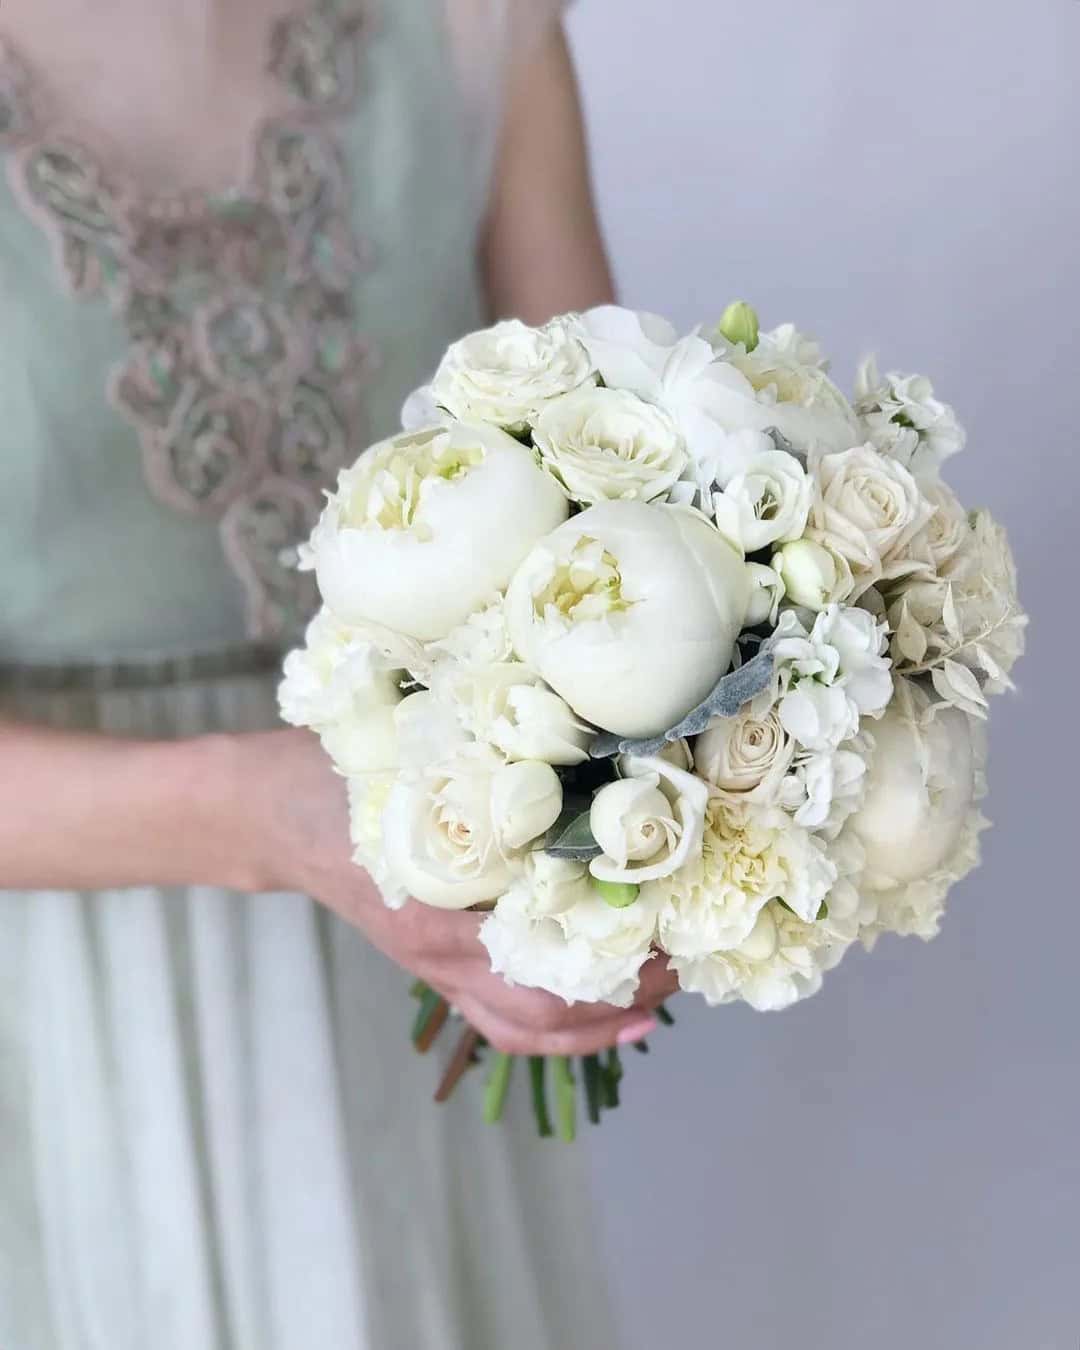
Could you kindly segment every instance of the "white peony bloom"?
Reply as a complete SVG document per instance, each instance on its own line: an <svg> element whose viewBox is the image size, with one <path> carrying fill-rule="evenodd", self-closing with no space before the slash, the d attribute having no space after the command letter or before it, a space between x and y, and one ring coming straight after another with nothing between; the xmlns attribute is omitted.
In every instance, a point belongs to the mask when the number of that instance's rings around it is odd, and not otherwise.
<svg viewBox="0 0 1080 1350"><path fill-rule="evenodd" d="M930 519L934 509L921 493L912 475L897 461L883 457L870 445L860 445L842 452L811 456L809 468L817 490L810 517L810 537L846 559L853 573L867 584L911 568L906 547Z"/></svg>
<svg viewBox="0 0 1080 1350"><path fill-rule="evenodd" d="M917 476L936 476L942 462L963 449L966 437L952 408L934 397L932 384L925 376L890 373L880 377L875 360L871 356L860 365L856 383L856 411L865 425L869 439L879 451L902 464Z"/></svg>
<svg viewBox="0 0 1080 1350"><path fill-rule="evenodd" d="M789 735L807 751L830 750L858 732L860 716L879 717L892 695L891 667L886 652L886 627L863 609L832 605L817 616L809 633L793 610L782 613L775 637L773 688L767 699L776 703L779 720ZM759 709L764 698L753 703Z"/></svg>
<svg viewBox="0 0 1080 1350"><path fill-rule="evenodd" d="M674 957L695 958L738 947L748 939L764 906L778 897L807 922L815 917L837 874L822 842L793 823L784 811L749 804L737 805L714 796L706 809L701 855L669 877L650 883L660 900L659 935L662 948Z"/></svg>
<svg viewBox="0 0 1080 1350"><path fill-rule="evenodd" d="M478 739L496 747L510 760L540 760L552 765L573 766L588 760L588 746L597 732L574 715L568 704L544 685L536 673L522 663L510 661L473 669L450 666L436 671L432 687L443 701L453 707L463 726Z"/></svg>
<svg viewBox="0 0 1080 1350"><path fill-rule="evenodd" d="M813 494L813 485L800 462L786 451L772 450L757 457L741 472L731 479L723 490L713 496L713 510L719 530L749 554L772 544L799 539L806 526Z"/></svg>
<svg viewBox="0 0 1080 1350"><path fill-rule="evenodd" d="M671 874L699 852L709 789L701 779L671 762L671 758L624 756L619 765L622 778L603 787L594 796L590 812L590 824L594 838L605 852L589 864L592 875L601 881L640 884Z"/></svg>
<svg viewBox="0 0 1080 1350"><path fill-rule="evenodd" d="M649 959L656 928L656 906L643 896L621 909L605 904L589 880L586 865L548 859L543 853L530 854L524 875L498 902L478 932L490 956L492 969L514 984L545 989L568 1002L606 1002L619 1007L629 1007L638 988L640 967Z"/></svg>
<svg viewBox="0 0 1080 1350"><path fill-rule="evenodd" d="M304 647L293 650L286 656L278 696L283 721L315 730L339 772L347 776L393 768L397 762L394 708L400 701L399 672L389 667L383 655L372 643L340 623L324 608L312 619L306 631Z"/></svg>
<svg viewBox="0 0 1080 1350"><path fill-rule="evenodd" d="M458 424L398 436L372 447L350 468L343 471L312 536L309 554L324 600L340 621L353 624L373 623L424 641L442 638L503 587L533 544L567 517L568 503L550 477L536 466L531 452L495 426Z"/></svg>
<svg viewBox="0 0 1080 1350"><path fill-rule="evenodd" d="M514 319L502 321L489 328L468 335L448 348L430 387L433 402L460 420L490 423L516 433L532 425L550 402L595 379L592 364L583 345L575 335L573 320L559 317L536 329Z"/></svg>
<svg viewBox="0 0 1080 1350"><path fill-rule="evenodd" d="M561 808L561 787L553 770L548 765L506 764L489 746L465 745L453 757L412 776L401 776L391 791L382 817L386 868L395 885L435 908L461 909L495 899L511 886L524 861L518 850L553 823Z"/></svg>
<svg viewBox="0 0 1080 1350"><path fill-rule="evenodd" d="M835 603L841 603L851 597L855 589L850 562L826 543L808 536L782 545L772 558L772 566L781 578L785 598L794 604L818 612Z"/></svg>
<svg viewBox="0 0 1080 1350"><path fill-rule="evenodd" d="M508 620L516 651L579 715L597 727L625 736L648 736L666 731L705 697L728 668L751 594L744 562L701 514L681 508L632 502L606 502L578 514L537 545L515 574L507 593Z"/></svg>
<svg viewBox="0 0 1080 1350"><path fill-rule="evenodd" d="M540 414L533 428L533 439L544 466L571 499L587 505L607 500L652 500L665 494L680 476L687 462L684 438L670 415L623 389L585 387L549 403Z"/></svg>
<svg viewBox="0 0 1080 1350"><path fill-rule="evenodd" d="M956 880L953 862L964 838L983 777L984 750L979 724L955 708L942 709L930 719L916 717L908 700L899 698L874 728L874 745L863 803L848 824L865 848L864 889L884 893L944 872Z"/></svg>
<svg viewBox="0 0 1080 1350"><path fill-rule="evenodd" d="M694 762L697 772L729 800L774 804L782 781L791 767L795 752L795 743L784 728L775 705L759 714L751 706L744 708L736 717L721 719L695 739L693 747Z"/></svg>
<svg viewBox="0 0 1080 1350"><path fill-rule="evenodd" d="M825 923L806 923L774 901L761 910L751 932L739 947L693 958L675 957L671 964L678 974L682 990L700 993L711 1007L741 999L757 1011L780 1011L820 990L824 971L838 964L848 944L831 935Z"/></svg>
<svg viewBox="0 0 1080 1350"><path fill-rule="evenodd" d="M353 847L352 860L367 871L379 888L384 902L391 909L401 908L409 898L408 891L395 882L387 868L384 850L382 821L383 813L396 779L395 773L368 773L347 780L351 843Z"/></svg>
<svg viewBox="0 0 1080 1350"><path fill-rule="evenodd" d="M820 368L803 365L791 352L767 343L761 356L725 345L720 351L696 333L680 339L672 326L658 316L603 305L587 312L580 317L580 336L606 385L626 389L671 413L685 437L693 461L714 461L716 472L713 481L723 486L743 462L730 437L775 428L796 448L844 449L858 442L858 424L849 404Z"/></svg>

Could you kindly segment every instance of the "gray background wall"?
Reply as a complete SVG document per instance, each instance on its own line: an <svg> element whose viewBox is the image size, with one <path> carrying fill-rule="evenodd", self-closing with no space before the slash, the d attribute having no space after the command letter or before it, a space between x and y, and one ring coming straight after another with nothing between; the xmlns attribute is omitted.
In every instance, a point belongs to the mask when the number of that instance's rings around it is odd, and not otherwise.
<svg viewBox="0 0 1080 1350"><path fill-rule="evenodd" d="M812 1350L1076 1350L1080 1342L1080 1080L1077 1059L1080 970L1077 633L1080 479L1076 400L1080 382L1080 191L1078 187L1080 4L1075 0L838 0L817 6L801 0L580 0L570 18L590 119L600 200L624 299L690 323L738 295L755 301L767 323L791 318L823 337L845 382L863 350L876 349L887 366L927 371L970 428L970 447L949 475L965 499L986 504L1009 523L1032 625L1020 696L994 704L991 815L983 869L955 891L943 935L932 945L887 940L872 957L853 955L816 999L772 1017L678 1000L679 1027L656 1038L649 1061L633 1060L625 1108L589 1141L627 1350L665 1345Z"/></svg>

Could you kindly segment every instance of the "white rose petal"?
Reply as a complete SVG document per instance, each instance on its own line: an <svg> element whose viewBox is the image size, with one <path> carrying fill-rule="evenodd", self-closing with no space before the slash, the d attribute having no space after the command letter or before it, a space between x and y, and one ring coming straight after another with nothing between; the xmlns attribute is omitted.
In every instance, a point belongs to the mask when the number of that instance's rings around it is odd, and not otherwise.
<svg viewBox="0 0 1080 1350"><path fill-rule="evenodd" d="M590 863L591 874L601 881L642 884L669 875L699 853L709 792L703 780L662 757L628 757L619 762L624 778L601 788L593 800L590 813L591 830L605 854Z"/></svg>
<svg viewBox="0 0 1080 1350"><path fill-rule="evenodd" d="M550 765L536 761L520 761L503 766L494 774L491 786L491 807L492 821L500 848L506 854L512 854L545 834L557 819L562 809L562 788L558 776Z"/></svg>

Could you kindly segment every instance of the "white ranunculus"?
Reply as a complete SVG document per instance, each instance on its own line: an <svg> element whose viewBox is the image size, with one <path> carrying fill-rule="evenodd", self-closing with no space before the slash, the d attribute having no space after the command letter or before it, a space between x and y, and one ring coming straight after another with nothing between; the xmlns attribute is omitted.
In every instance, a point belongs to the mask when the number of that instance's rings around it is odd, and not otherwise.
<svg viewBox="0 0 1080 1350"><path fill-rule="evenodd" d="M810 471L816 482L817 493L810 515L811 535L848 560L854 575L873 581L910 568L906 547L930 519L934 508L923 496L912 475L898 461L883 456L869 443L842 452L811 456Z"/></svg>
<svg viewBox="0 0 1080 1350"><path fill-rule="evenodd" d="M581 315L579 334L606 385L627 389L668 411L680 426L694 462L711 462L715 469L713 481L723 486L745 461L732 437L775 428L796 448L846 449L858 441L858 424L848 402L820 368L803 364L791 350L769 343L760 357L725 344L720 351L696 333L680 338L670 324L657 316L604 305Z"/></svg>
<svg viewBox="0 0 1080 1350"><path fill-rule="evenodd" d="M865 425L870 440L879 451L898 461L918 476L935 476L943 461L964 448L965 434L952 408L934 397L933 386L925 376L890 372L882 378L872 357L860 364L856 384L856 411Z"/></svg>
<svg viewBox="0 0 1080 1350"><path fill-rule="evenodd" d="M808 536L782 545L773 556L772 565L779 575L783 584L785 598L794 604L819 612L829 605L847 600L855 590L851 568L847 559L826 544Z"/></svg>
<svg viewBox="0 0 1080 1350"><path fill-rule="evenodd" d="M284 676L278 691L280 713L286 722L315 730L339 772L347 776L397 767L397 750L393 711L402 698L398 673L372 643L340 623L324 608L312 619L306 631L304 647L291 651L284 660Z"/></svg>
<svg viewBox="0 0 1080 1350"><path fill-rule="evenodd" d="M621 779L603 786L594 796L590 812L590 825L595 840L605 852L590 863L590 872L600 881L639 884L669 875L697 854L701 846L705 810L709 795L708 786L696 775L679 768L663 757L623 757L620 764Z"/></svg>
<svg viewBox="0 0 1080 1350"><path fill-rule="evenodd" d="M545 989L569 1002L606 1002L619 1007L629 1007L638 988L640 967L649 959L656 928L656 907L643 895L624 908L611 907L597 894L585 865L548 859L541 853L530 854L524 875L499 900L478 933L489 953L492 969L514 984Z"/></svg>
<svg viewBox="0 0 1080 1350"><path fill-rule="evenodd" d="M343 471L312 536L309 553L325 603L345 624L373 623L424 641L444 637L505 585L533 544L567 517L568 503L554 482L536 465L530 451L496 427L457 423L396 437L372 447L352 467Z"/></svg>
<svg viewBox="0 0 1080 1350"><path fill-rule="evenodd" d="M684 438L670 415L624 389L585 387L552 401L542 410L533 428L533 438L543 464L572 500L588 505L607 500L652 500L666 493L680 476L687 462Z"/></svg>
<svg viewBox="0 0 1080 1350"><path fill-rule="evenodd" d="M730 480L724 489L713 496L713 509L719 529L750 554L775 543L799 539L806 526L813 494L813 485L799 461L787 452L771 450L755 458L745 469Z"/></svg>
<svg viewBox="0 0 1080 1350"><path fill-rule="evenodd" d="M778 902L772 902L761 910L750 933L739 947L692 958L675 958L671 961L684 991L700 993L711 1007L742 999L757 1011L780 1011L820 990L824 972L837 964L849 944L838 940L821 921L807 924L785 910Z"/></svg>
<svg viewBox="0 0 1080 1350"><path fill-rule="evenodd" d="M584 347L575 334L575 322L566 318L556 318L540 328L530 327L515 319L502 321L489 328L468 335L449 347L432 382L431 393L434 403L463 421L480 421L518 432L533 424L546 406L553 400L594 379L593 366Z"/></svg>
<svg viewBox="0 0 1080 1350"><path fill-rule="evenodd" d="M875 726L873 750L862 807L851 817L850 826L865 848L864 887L873 891L890 890L946 869L961 840L976 797L981 773L981 746L977 724L957 709L943 709L923 726L918 724L899 701Z"/></svg>
<svg viewBox="0 0 1080 1350"><path fill-rule="evenodd" d="M557 774L549 764L538 761L523 760L507 764L493 775L491 793L491 813L500 848L507 855L515 853L544 835L556 821L562 809L562 786Z"/></svg>
<svg viewBox="0 0 1080 1350"><path fill-rule="evenodd" d="M673 957L696 958L739 947L748 939L764 906L779 897L806 922L813 921L837 874L828 856L823 842L793 823L786 812L749 803L735 804L714 796L707 807L701 854L672 875L650 884L660 898L659 933L661 946Z"/></svg>
<svg viewBox="0 0 1080 1350"><path fill-rule="evenodd" d="M514 576L507 593L508 622L516 651L585 721L624 736L650 736L667 730L707 695L728 668L749 601L750 587L744 562L708 521L689 509L635 502L606 502L588 509L566 522L534 548Z"/></svg>
<svg viewBox="0 0 1080 1350"><path fill-rule="evenodd" d="M439 908L460 909L495 899L511 886L524 861L519 851L533 829L542 831L552 824L561 806L561 788L551 766L509 765L489 747L474 744L461 747L452 757L413 775L400 777L391 790L382 818L386 869L394 884L423 902Z"/></svg>
<svg viewBox="0 0 1080 1350"><path fill-rule="evenodd" d="M720 719L695 739L693 747L694 763L698 773L729 799L771 803L775 801L781 782L791 766L795 752L795 744L782 725L775 706L758 714L750 707L744 708L736 717Z"/></svg>
<svg viewBox="0 0 1080 1350"><path fill-rule="evenodd" d="M793 610L782 613L773 646L774 677L772 690L754 702L755 709L776 703L779 720L790 736L807 751L831 750L858 732L860 716L879 717L892 695L891 667L886 652L886 627L864 609L832 605L818 615L809 633Z"/></svg>
<svg viewBox="0 0 1080 1350"><path fill-rule="evenodd" d="M540 760L550 764L570 767L588 760L588 745L597 732L574 715L568 704L544 685L540 678L524 663L508 661L477 668L447 666L437 669L432 686L444 703L453 707L463 726L477 738L499 749L509 760Z"/></svg>

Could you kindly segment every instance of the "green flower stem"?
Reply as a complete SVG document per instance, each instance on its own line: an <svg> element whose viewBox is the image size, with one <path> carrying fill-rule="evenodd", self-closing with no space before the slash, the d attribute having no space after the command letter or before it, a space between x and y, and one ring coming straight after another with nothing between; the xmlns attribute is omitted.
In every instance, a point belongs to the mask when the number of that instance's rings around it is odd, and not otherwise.
<svg viewBox="0 0 1080 1350"><path fill-rule="evenodd" d="M645 1040L641 1040L633 1043L633 1047L638 1053L645 1054L649 1053L649 1046Z"/></svg>
<svg viewBox="0 0 1080 1350"><path fill-rule="evenodd" d="M545 1056L529 1056L529 1063L533 1108L539 1136L543 1138L551 1137L553 1131L547 1105L545 1080L546 1068Z"/></svg>
<svg viewBox="0 0 1080 1350"><path fill-rule="evenodd" d="M599 1057L595 1054L590 1054L582 1057L582 1065L586 1096L587 1111L590 1122L595 1125L599 1124L602 1101L601 1096L601 1066Z"/></svg>
<svg viewBox="0 0 1080 1350"><path fill-rule="evenodd" d="M573 1142L576 1136L576 1117L575 1082L569 1059L564 1056L553 1056L551 1059L555 1092L555 1108L559 1137L565 1142Z"/></svg>
<svg viewBox="0 0 1080 1350"><path fill-rule="evenodd" d="M420 1041L441 1004L441 996L434 990L425 987L424 991L419 995L420 1005L416 1015L412 1031L412 1039L414 1043Z"/></svg>
<svg viewBox="0 0 1080 1350"><path fill-rule="evenodd" d="M666 1008L664 1004L659 1004L655 1010L658 1019L664 1026L671 1026L675 1024L675 1019Z"/></svg>
<svg viewBox="0 0 1080 1350"><path fill-rule="evenodd" d="M410 987L410 997L417 999L421 998L429 988L423 980L417 978Z"/></svg>
<svg viewBox="0 0 1080 1350"><path fill-rule="evenodd" d="M495 1054L485 1088L483 1104L483 1118L487 1124L496 1124L502 1117L515 1056L500 1052Z"/></svg>
<svg viewBox="0 0 1080 1350"><path fill-rule="evenodd" d="M606 1064L604 1068L604 1086L605 1106L609 1109L616 1109L619 1105L619 1084L623 1075L621 1059L617 1048L613 1047L608 1051Z"/></svg>

